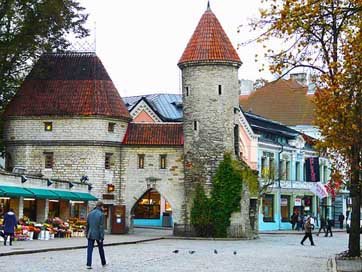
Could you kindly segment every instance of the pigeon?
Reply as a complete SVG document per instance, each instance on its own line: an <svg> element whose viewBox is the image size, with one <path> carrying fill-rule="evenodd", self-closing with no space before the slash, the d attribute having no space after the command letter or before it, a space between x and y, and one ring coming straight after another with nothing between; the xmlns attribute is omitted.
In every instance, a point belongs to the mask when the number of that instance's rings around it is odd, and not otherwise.
<svg viewBox="0 0 362 272"><path fill-rule="evenodd" d="M234 251L233 254L236 255L237 253L237 251Z"/></svg>
<svg viewBox="0 0 362 272"><path fill-rule="evenodd" d="M177 254L179 251L180 250L175 250L171 252Z"/></svg>
<svg viewBox="0 0 362 272"><path fill-rule="evenodd" d="M190 254L193 254L197 251L192 250L189 251Z"/></svg>
<svg viewBox="0 0 362 272"><path fill-rule="evenodd" d="M218 254L218 252L215 248L214 250L214 253L217 254Z"/></svg>

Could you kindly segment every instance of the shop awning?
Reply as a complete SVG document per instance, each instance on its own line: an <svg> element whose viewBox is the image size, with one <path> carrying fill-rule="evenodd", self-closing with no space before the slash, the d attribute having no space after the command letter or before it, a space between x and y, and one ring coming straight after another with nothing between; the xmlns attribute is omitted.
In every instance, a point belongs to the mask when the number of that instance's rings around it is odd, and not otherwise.
<svg viewBox="0 0 362 272"><path fill-rule="evenodd" d="M31 192L36 198L41 199L59 199L59 196L52 191L47 189L33 188L24 188L27 190Z"/></svg>
<svg viewBox="0 0 362 272"><path fill-rule="evenodd" d="M54 193L60 198L58 199L69 200L80 200L80 197L74 193L73 192L57 190L50 190Z"/></svg>
<svg viewBox="0 0 362 272"><path fill-rule="evenodd" d="M12 186L8 186L0 185L0 194L1 196L12 197L21 197L19 196L28 197L34 197L34 195L29 191L21 187Z"/></svg>
<svg viewBox="0 0 362 272"><path fill-rule="evenodd" d="M94 196L88 193L80 192L72 192L75 194L79 196L80 200L85 201L96 201L99 199Z"/></svg>

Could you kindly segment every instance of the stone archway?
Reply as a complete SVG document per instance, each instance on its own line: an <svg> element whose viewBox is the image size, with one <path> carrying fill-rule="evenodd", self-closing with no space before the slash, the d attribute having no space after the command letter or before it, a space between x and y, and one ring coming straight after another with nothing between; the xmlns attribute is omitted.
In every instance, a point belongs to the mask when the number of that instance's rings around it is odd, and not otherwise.
<svg viewBox="0 0 362 272"><path fill-rule="evenodd" d="M136 226L151 227L172 227L173 224L172 219L172 208L170 203L160 192L153 188L146 191L134 204L130 210L132 223L130 224L134 227Z"/></svg>

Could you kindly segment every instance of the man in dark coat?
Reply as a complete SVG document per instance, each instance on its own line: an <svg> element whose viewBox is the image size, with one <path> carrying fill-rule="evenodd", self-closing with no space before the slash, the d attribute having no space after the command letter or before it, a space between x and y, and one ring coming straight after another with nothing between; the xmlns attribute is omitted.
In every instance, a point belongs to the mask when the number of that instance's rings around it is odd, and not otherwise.
<svg viewBox="0 0 362 272"><path fill-rule="evenodd" d="M301 245L305 245L303 244L306 239L309 238L310 242L311 242L311 246L315 246L312 235L312 230L311 217L309 216L306 221L305 224L304 229L305 227L305 234L301 242L300 241Z"/></svg>
<svg viewBox="0 0 362 272"><path fill-rule="evenodd" d="M340 225L340 229L343 229L343 223L345 218L343 214L344 213L341 213L338 218L339 220Z"/></svg>
<svg viewBox="0 0 362 272"><path fill-rule="evenodd" d="M86 232L86 236L88 240L87 255L87 268L91 270L92 261L92 257L93 249L95 241L97 241L102 266L106 265L105 253L103 248L104 232L104 223L103 202L97 201L96 208L91 211L88 215L87 220Z"/></svg>
<svg viewBox="0 0 362 272"><path fill-rule="evenodd" d="M11 208L10 207L9 212L8 211L5 215L3 223L4 227L4 246L6 246L7 239L10 235L10 246L12 246L12 243L14 238L15 228L17 224L17 219L15 214L13 208Z"/></svg>
<svg viewBox="0 0 362 272"><path fill-rule="evenodd" d="M327 231L325 235L326 238L328 235L328 233L330 233L330 237L332 237L333 236L332 229L333 222L332 221L328 216L326 219L326 225Z"/></svg>

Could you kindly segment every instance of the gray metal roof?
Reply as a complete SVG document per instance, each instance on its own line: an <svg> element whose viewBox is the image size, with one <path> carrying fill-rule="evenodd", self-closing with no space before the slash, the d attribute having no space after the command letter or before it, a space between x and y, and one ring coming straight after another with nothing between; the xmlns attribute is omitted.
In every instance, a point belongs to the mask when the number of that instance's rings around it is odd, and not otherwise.
<svg viewBox="0 0 362 272"><path fill-rule="evenodd" d="M157 113L162 120L168 121L172 121L176 122L178 121L182 121L183 112L182 111L182 96L178 94L150 94L146 95L127 97L123 97L124 102L130 112L142 99L146 101L151 108Z"/></svg>

